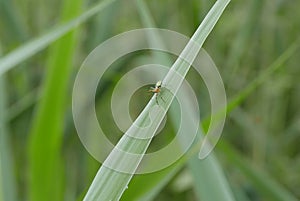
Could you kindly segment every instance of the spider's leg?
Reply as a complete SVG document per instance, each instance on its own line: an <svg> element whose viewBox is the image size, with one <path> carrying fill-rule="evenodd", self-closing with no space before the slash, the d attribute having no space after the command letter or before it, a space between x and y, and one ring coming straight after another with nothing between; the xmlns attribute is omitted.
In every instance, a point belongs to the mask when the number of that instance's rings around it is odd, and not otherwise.
<svg viewBox="0 0 300 201"><path fill-rule="evenodd" d="M157 97L158 95L156 92L156 97L155 95L157 105L159 105Z"/></svg>
<svg viewBox="0 0 300 201"><path fill-rule="evenodd" d="M151 88L147 91L150 92L154 92L152 91L156 88L150 87Z"/></svg>

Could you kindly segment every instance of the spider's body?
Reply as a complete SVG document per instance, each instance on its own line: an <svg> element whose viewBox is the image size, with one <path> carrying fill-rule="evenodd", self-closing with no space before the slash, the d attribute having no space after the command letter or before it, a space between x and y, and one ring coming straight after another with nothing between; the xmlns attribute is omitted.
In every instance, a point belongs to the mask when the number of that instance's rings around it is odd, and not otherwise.
<svg viewBox="0 0 300 201"><path fill-rule="evenodd" d="M162 81L158 81L155 86L156 87L151 87L149 91L150 92L152 92L156 94L156 101L157 105L158 103L157 97L158 95L161 91Z"/></svg>
<svg viewBox="0 0 300 201"><path fill-rule="evenodd" d="M151 87L149 91L150 92L152 92L158 94L161 90L161 86L162 82L160 81L158 81L155 86L156 87Z"/></svg>

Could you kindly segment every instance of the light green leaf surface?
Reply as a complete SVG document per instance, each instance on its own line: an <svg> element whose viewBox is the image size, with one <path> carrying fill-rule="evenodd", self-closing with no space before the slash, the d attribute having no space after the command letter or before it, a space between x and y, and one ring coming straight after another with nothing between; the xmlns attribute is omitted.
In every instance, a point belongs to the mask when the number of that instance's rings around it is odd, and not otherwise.
<svg viewBox="0 0 300 201"><path fill-rule="evenodd" d="M228 183L222 171L221 167L213 153L211 153L205 160L201 160L195 155L190 158L188 162L188 167L189 167L194 179L194 184L196 193L200 200L234 200L233 196ZM149 11L143 1L137 0L136 2L138 6L139 12L141 16L144 26L149 27L155 27L152 17L150 15ZM181 99L181 105L185 105L185 112L189 114L191 118L198 115L192 107L192 103L187 99ZM176 117L181 116L178 114L178 110L171 108L170 113L171 119L176 126ZM162 56L155 54L157 60L163 63L170 63L169 58L163 55ZM152 35L148 37L150 43L158 43L161 41L157 35ZM198 132L196 141L199 141L202 135L201 128ZM184 142L184 139L181 139L180 142ZM188 97L187 93L184 97ZM186 130L186 132L192 132L190 131ZM181 170L178 167L177 170ZM147 176L144 177L147 178Z"/></svg>
<svg viewBox="0 0 300 201"><path fill-rule="evenodd" d="M138 193L135 191L133 191L129 188L124 195L125 196L124 200L139 200L148 201L152 200L155 196L173 177L183 166L186 160L188 159L196 153L198 149L196 145L194 149L195 153L190 153L189 156L184 158L180 161L161 172L157 172L149 175L140 175L133 179L132 184L131 182L132 189L137 189ZM291 58L299 48L300 44L300 40L295 40L288 49L284 51L282 55L275 60L269 67L261 73L259 77L251 82L230 101L227 106L227 114L231 113L234 109L240 105L262 84L267 81L274 72L280 68L284 67L287 60ZM254 173L247 173L244 175L252 177L250 179L260 183L260 185L265 185L261 188L268 189L267 192L276 193L270 196L279 199L281 196L278 197L276 190L272 189L269 189L268 182L258 180L264 180L264 177L254 177L250 176ZM274 180L270 178L272 185L280 189L278 192L284 192L284 194L287 194L286 198L290 198L295 199L286 189L281 186ZM237 168L239 168L247 166L240 157L239 162L244 164L239 165ZM204 125L208 127L210 119L209 117L204 120ZM244 168L241 170L252 172L251 167L246 169ZM227 155L225 148L221 148L224 155ZM149 178L153 179L149 184ZM230 155L227 157L232 157L232 154L228 153Z"/></svg>
<svg viewBox="0 0 300 201"><path fill-rule="evenodd" d="M255 199L286 200L298 200L300 195L297 188L299 181L297 153L297 142L299 130L299 118L297 114L299 90L297 79L299 75L298 61L295 53L299 48L299 39L272 64L271 68L267 66L277 58L299 34L299 22L300 16L297 10L300 4L296 1L290 3L253 0L245 3L233 2L223 16L207 42L205 47L219 65L231 100L227 108L228 115L237 107L242 108L253 121L263 129L265 139L273 138L264 145L265 152L258 157L268 157L261 163L257 162L249 147L256 148L256 141L249 141L251 134L239 141L232 136L243 134L238 132L241 126L229 120L226 125L226 134L222 138L230 138L229 148L223 148L221 144L216 147L217 157L227 164L223 166L230 175L229 180L237 200ZM42 91L42 99L44 95L44 86L38 83L43 76L47 76L43 69L45 54L39 56L40 52L80 24L84 24L84 34L78 58L85 57L90 48L97 46L98 36L114 33L136 27L138 18L130 2L120 1L120 11L116 13L106 10L107 15L103 16L103 10L115 0L93 0L87 3L98 2L96 6L67 22L54 27L46 28L59 18L57 1L43 1L30 0L20 1L16 4L9 0L0 0L0 33L4 51L10 50L22 41L32 38L8 54L0 57L0 78L11 69L4 82L6 87L0 89L0 201L28 200L28 191L29 167L21 166L29 164L28 158L24 156L28 139L27 131L29 122L34 113L31 108L38 102ZM83 199L88 187L100 164L93 160L94 168L87 168L91 162L86 160L87 154L78 140L71 121L70 109L64 108L67 118L66 124L65 148L59 154L67 159L62 161L68 173L62 170L59 178L68 180L63 187L56 185L65 195L61 200L70 201L77 197L78 201ZM193 151L171 166L161 171L144 175L134 175L121 200L136 201L157 200L157 194L160 198L177 195L183 196L186 192L180 192L167 186L180 171L184 166L186 174L188 161L199 152L199 147L195 146ZM215 1L193 0L183 6L177 2L163 1L159 3L148 1L159 27L170 27L182 33L189 33L209 9ZM99 93L96 97L100 104L109 97ZM31 36L37 29L45 31L43 35ZM249 126L247 133L262 134ZM207 117L202 126L207 130L210 121ZM109 78L115 81L122 74L118 71L119 75L114 75ZM235 146L242 147L243 153L234 150ZM233 156L226 149L232 149L237 155ZM105 28L105 23L110 23L111 31ZM98 17L93 23L87 22L93 17ZM100 86L107 92L107 84ZM17 182L17 189L9 183ZM196 187L189 183L186 188ZM86 13L91 13L88 17L82 18ZM78 24L74 22L78 19L82 19ZM35 67L29 69L27 63ZM253 158L248 161L249 153ZM239 179L233 178L238 174ZM263 167L271 171L266 172ZM123 64L124 69L128 66Z"/></svg>
<svg viewBox="0 0 300 201"><path fill-rule="evenodd" d="M162 120L174 97L174 95L170 93L163 93L162 98L166 101L162 105L165 110L157 109L156 101L154 96L133 124L124 135L110 154L98 172L84 200L118 200L126 189L141 160L143 155L146 151L157 128ZM180 58L185 58L189 61L193 61L205 40L211 31L221 15L229 1L218 0L194 34L192 38L183 51L179 59L177 59L163 81L168 86L172 86L174 90L175 95L189 69L190 65ZM125 168L127 170L125 174L115 170L114 169L121 169ZM146 129L140 129L149 124L149 113L152 121ZM134 157L130 158L124 153L133 153ZM134 138L129 136L135 136L140 138ZM181 75L178 79L177 73ZM107 165L114 168L108 168ZM194 42L198 44L196 46Z"/></svg>

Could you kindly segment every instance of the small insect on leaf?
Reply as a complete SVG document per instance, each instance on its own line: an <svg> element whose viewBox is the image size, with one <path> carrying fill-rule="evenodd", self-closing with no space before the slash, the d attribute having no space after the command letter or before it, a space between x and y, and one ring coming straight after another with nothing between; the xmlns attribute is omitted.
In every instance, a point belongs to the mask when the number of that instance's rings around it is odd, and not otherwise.
<svg viewBox="0 0 300 201"><path fill-rule="evenodd" d="M158 103L157 97L158 95L161 91L162 81L158 81L155 86L156 87L151 87L149 91L150 92L152 92L156 94L156 101L157 105Z"/></svg>

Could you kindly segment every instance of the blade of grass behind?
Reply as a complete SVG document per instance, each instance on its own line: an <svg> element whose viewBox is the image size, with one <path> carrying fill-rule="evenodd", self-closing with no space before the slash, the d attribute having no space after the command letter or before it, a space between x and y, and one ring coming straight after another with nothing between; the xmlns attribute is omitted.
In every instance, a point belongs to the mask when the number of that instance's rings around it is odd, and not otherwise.
<svg viewBox="0 0 300 201"><path fill-rule="evenodd" d="M13 200L17 200L17 192L15 178L13 172L14 168L13 165L13 157L11 151L10 138L7 126L6 115L7 98L7 94L5 84L5 76L1 74L0 79L0 134L0 201Z"/></svg>
<svg viewBox="0 0 300 201"><path fill-rule="evenodd" d="M5 113L1 112L0 117L0 189L0 200L6 201L7 200L17 200L17 194L16 183L15 178L13 173L14 169L13 164L13 157L11 151L11 146L10 142L8 129L5 124L6 124L5 117ZM5 103L4 104L5 92L4 85L5 81L3 76L0 76L0 111L3 111L3 107Z"/></svg>
<svg viewBox="0 0 300 201"><path fill-rule="evenodd" d="M29 201L40 201L63 200L63 192L64 172L61 157L61 148L63 136L65 107L65 103L67 96L67 88L71 71L72 61L75 52L77 41L77 35L74 31L69 33L55 43L54 43L49 52L47 64L47 70L43 86L43 93L39 102L37 108L32 124L32 128L29 137ZM82 0L67 0L63 2L61 21L64 21L72 18L81 12Z"/></svg>

